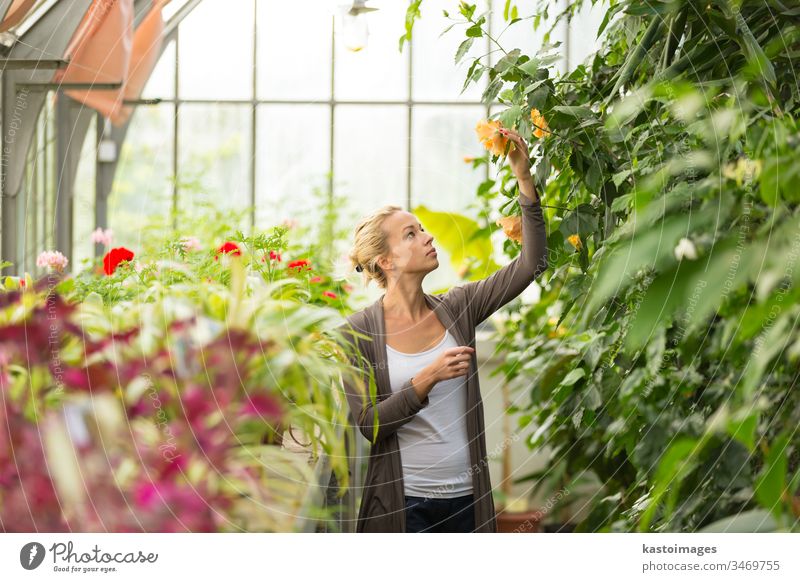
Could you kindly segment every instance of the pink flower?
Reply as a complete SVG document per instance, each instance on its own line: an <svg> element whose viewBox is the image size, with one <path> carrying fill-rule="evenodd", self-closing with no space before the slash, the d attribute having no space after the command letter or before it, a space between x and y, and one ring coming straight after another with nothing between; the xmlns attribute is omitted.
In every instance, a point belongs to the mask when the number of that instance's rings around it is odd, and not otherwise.
<svg viewBox="0 0 800 582"><path fill-rule="evenodd" d="M296 219L286 218L282 221L282 225L287 227L289 229L296 227L298 223Z"/></svg>
<svg viewBox="0 0 800 582"><path fill-rule="evenodd" d="M188 252L202 249L201 248L201 244L199 240L195 237L185 237L180 241L185 251Z"/></svg>
<svg viewBox="0 0 800 582"><path fill-rule="evenodd" d="M262 418L266 417L275 420L280 420L283 415L283 411L279 401L270 394L261 393L247 394L248 401L242 406L241 414L246 417L254 416Z"/></svg>
<svg viewBox="0 0 800 582"><path fill-rule="evenodd" d="M315 276L309 279L310 284L311 283L321 283L323 280L321 276Z"/></svg>
<svg viewBox="0 0 800 582"><path fill-rule="evenodd" d="M91 234L91 242L98 244L102 244L109 247L112 243L113 230L109 229L103 229L99 227Z"/></svg>
<svg viewBox="0 0 800 582"><path fill-rule="evenodd" d="M54 271L63 272L69 261L60 251L43 251L37 258L36 263L37 267L54 269Z"/></svg>

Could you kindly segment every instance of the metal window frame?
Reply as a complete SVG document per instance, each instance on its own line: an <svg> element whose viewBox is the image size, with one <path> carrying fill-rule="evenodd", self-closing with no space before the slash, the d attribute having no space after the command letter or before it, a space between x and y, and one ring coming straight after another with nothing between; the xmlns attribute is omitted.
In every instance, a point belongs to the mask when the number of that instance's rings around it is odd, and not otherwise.
<svg viewBox="0 0 800 582"><path fill-rule="evenodd" d="M413 190L412 146L414 109L418 106L469 107L483 106L488 117L493 106L503 105L497 100L488 105L479 100L426 100L413 98L413 77L414 69L413 54L415 42L413 37L407 44L406 58L407 62L406 99L394 100L349 100L337 99L335 94L336 66L335 36L336 32L335 14L331 19L330 99L268 99L258 98L258 72L259 68L258 47L259 38L258 19L258 0L251 0L253 19L253 43L252 52L253 60L251 84L252 93L250 99L205 99L181 97L179 80L180 68L179 30L175 29L174 40L176 47L173 67L174 77L174 98L160 100L173 105L174 124L173 149L173 207L177 210L180 195L177 177L180 171L180 160L179 125L182 105L241 105L251 107L251 120L249 140L251 147L250 188L251 214L250 219L251 227L255 229L257 196L256 165L258 144L257 133L257 109L263 105L328 105L330 118L329 139L328 191L332 197L334 190L334 169L336 157L335 138L335 118L337 106L344 105L379 106L406 106L407 164L405 202L406 209L410 210L412 206ZM566 29L564 44L564 58L569 59L569 28ZM490 66L493 60L491 52L491 41L486 37L486 49ZM487 25L491 28L492 16L491 10L487 17ZM485 168L485 180L491 176L488 164Z"/></svg>

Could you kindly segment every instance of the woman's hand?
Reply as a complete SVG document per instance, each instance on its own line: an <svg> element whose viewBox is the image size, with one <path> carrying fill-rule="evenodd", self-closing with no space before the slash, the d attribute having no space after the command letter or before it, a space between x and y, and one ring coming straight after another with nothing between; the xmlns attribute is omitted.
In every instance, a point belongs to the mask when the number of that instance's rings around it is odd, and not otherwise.
<svg viewBox="0 0 800 582"><path fill-rule="evenodd" d="M531 174L530 169L531 169L530 156L527 145L523 139L518 133L510 129L502 128L497 130L514 144L514 148L509 151L508 160L510 166L518 182L521 192L530 199L536 201L538 198Z"/></svg>
<svg viewBox="0 0 800 582"><path fill-rule="evenodd" d="M424 400L430 391L437 382L461 376L468 375L470 361L476 350L469 346L458 346L453 348L449 348L440 353L436 360L427 366L412 378L412 382L419 397L420 401Z"/></svg>

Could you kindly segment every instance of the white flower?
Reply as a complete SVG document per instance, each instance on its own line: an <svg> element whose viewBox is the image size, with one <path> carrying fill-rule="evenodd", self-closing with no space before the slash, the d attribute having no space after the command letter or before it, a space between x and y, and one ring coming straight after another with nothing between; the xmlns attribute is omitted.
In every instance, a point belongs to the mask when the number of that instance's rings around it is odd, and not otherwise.
<svg viewBox="0 0 800 582"><path fill-rule="evenodd" d="M63 272L69 261L60 251L43 251L37 258L36 263L37 267L46 268L50 268L58 272Z"/></svg>
<svg viewBox="0 0 800 582"><path fill-rule="evenodd" d="M113 232L111 229L103 229L99 227L91 234L91 242L98 244L102 244L106 246L110 246L112 242Z"/></svg>
<svg viewBox="0 0 800 582"><path fill-rule="evenodd" d="M679 261L685 258L691 260L697 259L697 251L693 242L687 238L681 238L674 250L674 254Z"/></svg>

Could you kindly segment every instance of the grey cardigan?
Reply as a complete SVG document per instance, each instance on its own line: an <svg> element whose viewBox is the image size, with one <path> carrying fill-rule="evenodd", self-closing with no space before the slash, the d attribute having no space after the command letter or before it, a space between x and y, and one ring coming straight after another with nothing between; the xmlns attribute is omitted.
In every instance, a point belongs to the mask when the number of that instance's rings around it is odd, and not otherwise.
<svg viewBox="0 0 800 582"><path fill-rule="evenodd" d="M420 410L428 405L429 400L420 401L410 380L397 392L392 393L387 365L385 322L382 296L372 304L348 317L346 323L336 329L348 344L357 348L363 358L351 357L350 361L361 373L362 384L345 379L344 388L353 421L371 444L370 453L357 521L356 532L405 532L405 506L403 477L397 431ZM424 294L425 300L459 344L475 347L475 329L477 325L521 293L547 268L547 251L546 232L540 201L534 201L521 194L519 200L522 212L522 248L520 254L507 265L486 278L454 287L444 294ZM496 518L486 452L483 409L478 377L477 358L473 357L466 377L467 397L467 428L475 504L475 532L496 532ZM375 370L374 379L377 395L372 399L363 388L369 386L370 372L366 367L367 363ZM368 340L354 335L352 331L366 335Z"/></svg>

